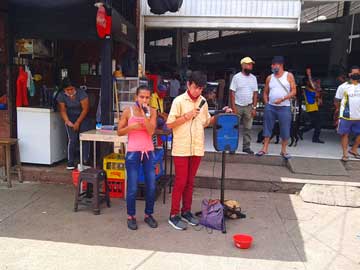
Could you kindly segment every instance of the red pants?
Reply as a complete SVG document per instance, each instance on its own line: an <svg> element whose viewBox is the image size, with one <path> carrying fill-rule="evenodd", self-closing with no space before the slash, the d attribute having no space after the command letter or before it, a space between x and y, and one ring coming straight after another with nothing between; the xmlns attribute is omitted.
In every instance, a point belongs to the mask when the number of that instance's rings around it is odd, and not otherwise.
<svg viewBox="0 0 360 270"><path fill-rule="evenodd" d="M194 180L195 176L200 164L201 160L201 156L190 156L186 157L174 157L175 173L175 181L173 190L172 195L172 203L170 215L178 215L180 212L180 204L181 198L183 205L181 212L183 213L191 210L193 190Z"/></svg>

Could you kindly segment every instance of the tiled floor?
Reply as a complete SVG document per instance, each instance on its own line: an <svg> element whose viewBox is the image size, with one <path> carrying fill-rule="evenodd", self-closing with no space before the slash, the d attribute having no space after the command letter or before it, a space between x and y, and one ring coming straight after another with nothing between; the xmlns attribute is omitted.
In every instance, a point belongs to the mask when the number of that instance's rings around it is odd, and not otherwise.
<svg viewBox="0 0 360 270"><path fill-rule="evenodd" d="M311 142L313 131L310 131L304 134L304 141L299 140L297 147L289 147L289 153L294 156L307 157L338 159L341 157L341 152L340 140L339 135L336 134L335 130L323 130L321 135L321 139L325 141L325 144L315 144ZM205 150L211 152L215 151L213 144L213 132L212 128L207 128L205 131ZM262 128L262 126L254 126L252 132L252 141L251 148L255 153L261 149L262 145L256 142L258 133ZM269 149L269 155L279 155L280 151L280 144L275 144L275 137L271 143ZM242 152L242 137L240 134L239 146L237 152Z"/></svg>

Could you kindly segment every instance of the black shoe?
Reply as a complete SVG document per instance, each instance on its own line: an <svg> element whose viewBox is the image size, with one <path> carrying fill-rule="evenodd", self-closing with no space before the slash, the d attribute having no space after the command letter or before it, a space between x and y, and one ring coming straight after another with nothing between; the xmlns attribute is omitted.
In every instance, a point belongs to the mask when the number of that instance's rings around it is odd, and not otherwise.
<svg viewBox="0 0 360 270"><path fill-rule="evenodd" d="M129 229L132 230L137 230L138 228L137 224L136 219L135 217L132 218L127 220L127 224Z"/></svg>
<svg viewBox="0 0 360 270"><path fill-rule="evenodd" d="M67 162L67 166L66 169L69 170L74 170L75 168L74 162Z"/></svg>
<svg viewBox="0 0 360 270"><path fill-rule="evenodd" d="M243 149L243 152L251 155L254 155L254 152L250 149Z"/></svg>
<svg viewBox="0 0 360 270"><path fill-rule="evenodd" d="M170 217L168 221L168 223L176 229L179 230L185 230L187 229L187 225L183 220L182 222L181 216L177 215L177 216Z"/></svg>
<svg viewBox="0 0 360 270"><path fill-rule="evenodd" d="M195 226L199 225L199 221L198 218L197 218L189 211L184 213L181 216L184 221L193 226Z"/></svg>
<svg viewBox="0 0 360 270"><path fill-rule="evenodd" d="M153 217L154 216L150 215L144 218L145 224L146 222L149 226L149 227L153 228L157 228L158 227L158 223L157 222Z"/></svg>
<svg viewBox="0 0 360 270"><path fill-rule="evenodd" d="M313 139L312 141L313 143L317 143L324 144L325 142L319 139Z"/></svg>

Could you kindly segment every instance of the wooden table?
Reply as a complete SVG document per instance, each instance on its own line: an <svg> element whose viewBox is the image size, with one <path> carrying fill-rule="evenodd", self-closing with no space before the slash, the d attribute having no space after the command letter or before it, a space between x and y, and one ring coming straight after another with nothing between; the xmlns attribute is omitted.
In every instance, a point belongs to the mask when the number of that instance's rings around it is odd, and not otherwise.
<svg viewBox="0 0 360 270"><path fill-rule="evenodd" d="M12 186L11 175L11 146L15 145L16 161L16 165L15 167L17 171L19 179L19 182L22 182L21 168L20 157L18 142L18 139L12 138L0 138L0 148L4 148L5 160L5 182L6 180L9 188L13 187Z"/></svg>
<svg viewBox="0 0 360 270"><path fill-rule="evenodd" d="M94 156L93 160L94 164L94 168L96 168L96 142L108 142L121 144L122 143L126 145L128 140L128 136L118 136L116 131L93 130L92 130L81 133L80 134L80 165L82 169L83 163L82 149L83 145L82 146L83 141L91 141L93 142L94 152Z"/></svg>

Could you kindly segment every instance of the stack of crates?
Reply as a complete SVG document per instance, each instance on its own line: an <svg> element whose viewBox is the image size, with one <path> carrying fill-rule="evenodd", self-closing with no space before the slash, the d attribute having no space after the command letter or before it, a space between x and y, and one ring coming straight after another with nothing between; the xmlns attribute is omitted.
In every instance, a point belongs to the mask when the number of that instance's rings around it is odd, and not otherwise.
<svg viewBox="0 0 360 270"><path fill-rule="evenodd" d="M72 175L73 183L75 187L76 189L78 185L78 179L80 175L80 171L78 169L74 169L72 172ZM87 183L86 181L82 181L82 192L87 190Z"/></svg>
<svg viewBox="0 0 360 270"><path fill-rule="evenodd" d="M107 175L107 179L109 187L110 195L111 198L124 198L125 196L125 156L122 154L112 153L112 154L105 156L103 162L103 168L105 171Z"/></svg>

